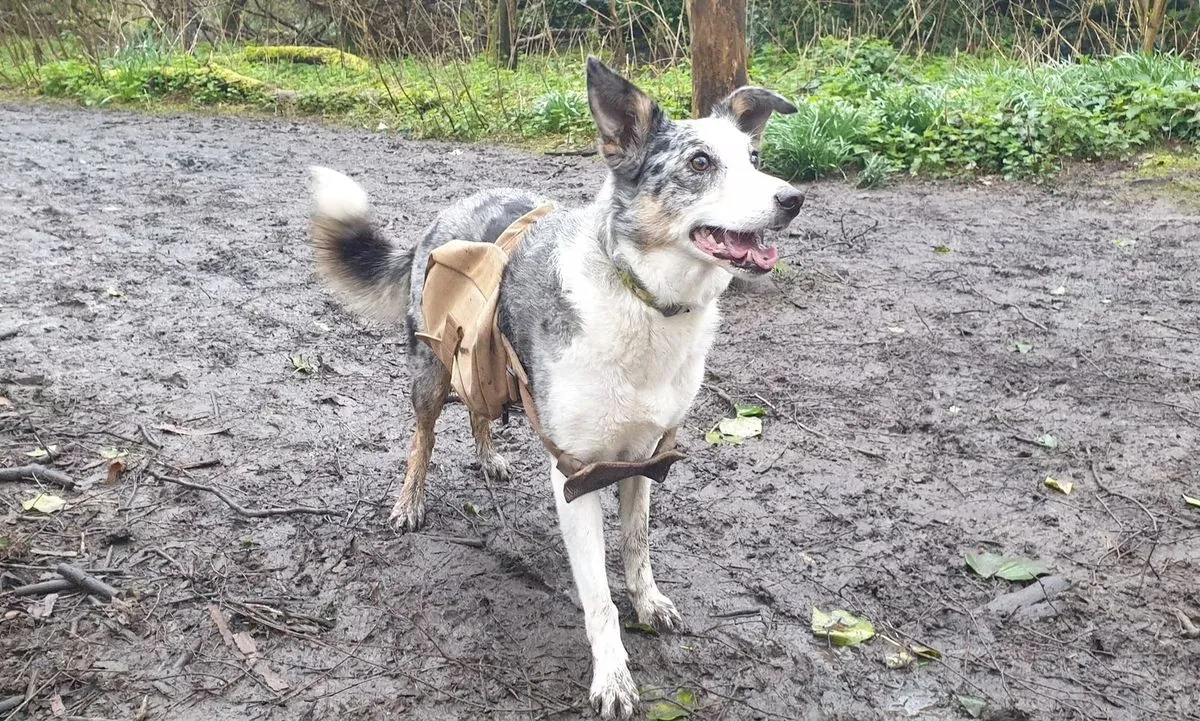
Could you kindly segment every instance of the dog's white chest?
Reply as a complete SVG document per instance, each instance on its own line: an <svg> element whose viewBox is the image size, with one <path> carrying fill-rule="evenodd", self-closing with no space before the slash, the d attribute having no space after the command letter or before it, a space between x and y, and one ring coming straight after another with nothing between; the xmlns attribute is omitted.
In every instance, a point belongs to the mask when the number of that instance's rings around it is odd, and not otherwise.
<svg viewBox="0 0 1200 721"><path fill-rule="evenodd" d="M594 287L575 295L581 315L581 333L549 368L548 406L542 413L552 425L562 448L586 460L618 459L640 457L652 450L665 430L681 423L702 382L704 363L719 318L714 304L671 319L647 308L621 288L617 294L602 291L589 298Z"/></svg>

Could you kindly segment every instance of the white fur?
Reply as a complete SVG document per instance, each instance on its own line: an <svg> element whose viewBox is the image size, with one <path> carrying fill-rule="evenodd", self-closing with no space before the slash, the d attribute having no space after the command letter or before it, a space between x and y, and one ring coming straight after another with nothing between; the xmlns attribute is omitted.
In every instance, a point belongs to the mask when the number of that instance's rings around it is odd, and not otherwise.
<svg viewBox="0 0 1200 721"><path fill-rule="evenodd" d="M365 190L357 183L342 173L325 167L314 166L310 168L313 184L313 200L315 213L340 222L350 222L367 218L369 213L369 202Z"/></svg>
<svg viewBox="0 0 1200 721"><path fill-rule="evenodd" d="M646 273L645 278L663 278L680 300L693 306L691 311L668 318L644 304L615 280L593 232L582 232L562 249L558 268L566 297L579 314L583 330L549 368L549 392L539 410L545 425L564 449L585 461L647 458L666 430L681 424L702 382L705 359L720 318L715 298L728 282L731 275L710 263L674 262L661 258L664 268ZM598 494L588 494L569 504L562 499L563 474L552 468L552 480L564 541L583 608L594 662L591 698L604 718L626 717L637 700L637 691L628 672L617 614L607 583L602 511ZM650 480L636 477L620 482L621 545L628 593L641 622L671 629L681 622L674 604L658 590L650 567L648 532ZM688 276L698 281L693 292L684 292Z"/></svg>

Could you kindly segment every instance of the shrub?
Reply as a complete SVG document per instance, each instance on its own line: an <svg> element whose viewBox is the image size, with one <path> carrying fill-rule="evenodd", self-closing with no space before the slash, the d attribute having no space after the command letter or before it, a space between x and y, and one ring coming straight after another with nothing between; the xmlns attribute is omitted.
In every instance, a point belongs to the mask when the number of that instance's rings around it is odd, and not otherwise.
<svg viewBox="0 0 1200 721"><path fill-rule="evenodd" d="M241 55L248 62L282 62L334 66L342 66L351 71L365 74L370 72L372 68L371 64L359 56L335 48L296 46L251 46L243 49Z"/></svg>

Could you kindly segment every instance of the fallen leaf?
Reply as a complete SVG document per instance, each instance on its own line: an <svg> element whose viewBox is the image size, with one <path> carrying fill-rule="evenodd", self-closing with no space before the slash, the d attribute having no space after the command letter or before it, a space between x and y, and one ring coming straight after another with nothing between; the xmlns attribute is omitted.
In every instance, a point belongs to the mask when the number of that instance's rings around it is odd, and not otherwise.
<svg viewBox="0 0 1200 721"><path fill-rule="evenodd" d="M66 501L60 497L53 494L46 493L42 493L34 498L22 501L22 506L25 511L35 510L47 514L51 514L62 510L66 505Z"/></svg>
<svg viewBox="0 0 1200 721"><path fill-rule="evenodd" d="M1050 291L1050 295L1057 296L1062 296L1066 295L1067 291L1065 287L1061 285Z"/></svg>
<svg viewBox="0 0 1200 721"><path fill-rule="evenodd" d="M119 479L122 473L126 470L127 466L125 461L118 458L109 462L107 476L105 480L105 485L115 485Z"/></svg>
<svg viewBox="0 0 1200 721"><path fill-rule="evenodd" d="M1008 348L1012 351L1024 354L1029 353L1033 348L1033 344L1026 341L1017 340Z"/></svg>
<svg viewBox="0 0 1200 721"><path fill-rule="evenodd" d="M942 654L936 649L917 643L910 643L909 650L918 657L929 660L936 660L941 658Z"/></svg>
<svg viewBox="0 0 1200 721"><path fill-rule="evenodd" d="M944 245L938 245L933 247L933 251L938 254L947 254L951 252L950 248Z"/></svg>
<svg viewBox="0 0 1200 721"><path fill-rule="evenodd" d="M1182 497L1183 501L1187 504L1194 507L1200 508L1200 498L1193 497L1185 494Z"/></svg>
<svg viewBox="0 0 1200 721"><path fill-rule="evenodd" d="M233 640L237 648L250 663L254 663L258 658L257 648L252 636L247 632L240 632L232 635Z"/></svg>
<svg viewBox="0 0 1200 721"><path fill-rule="evenodd" d="M762 406L743 404L735 404L735 410L738 417L762 417L766 415L766 411Z"/></svg>
<svg viewBox="0 0 1200 721"><path fill-rule="evenodd" d="M1018 557L1010 557L985 551L966 551L965 556L965 561L977 574L986 579L994 576L1011 581L1032 580L1039 576L1049 573L1049 569L1043 561Z"/></svg>
<svg viewBox="0 0 1200 721"><path fill-rule="evenodd" d="M1037 445L1041 446L1049 450L1055 450L1060 446L1060 442L1058 438L1052 434L1046 433L1036 438L1034 441Z"/></svg>
<svg viewBox="0 0 1200 721"><path fill-rule="evenodd" d="M864 642L875 636L875 629L868 619L857 617L844 610L836 609L827 613L814 606L812 613L811 627L814 635L828 639L832 644L840 646L856 645Z"/></svg>
<svg viewBox="0 0 1200 721"><path fill-rule="evenodd" d="M916 657L905 649L901 649L893 653L885 654L884 661L886 667L893 670L908 668L916 664Z"/></svg>
<svg viewBox="0 0 1200 721"><path fill-rule="evenodd" d="M627 631L634 633L637 633L649 636L657 636L659 635L658 631L648 624L632 621L627 621L623 623L623 628Z"/></svg>
<svg viewBox="0 0 1200 721"><path fill-rule="evenodd" d="M58 597L58 593L51 593L39 600L30 604L27 610L29 615L33 618L37 619L41 619L50 617L52 613Z"/></svg>
<svg viewBox="0 0 1200 721"><path fill-rule="evenodd" d="M169 433L188 436L196 436L213 435L227 433L231 428L227 426L223 427L217 427L193 429L185 428L172 424L160 424L155 428Z"/></svg>
<svg viewBox="0 0 1200 721"><path fill-rule="evenodd" d="M470 516L477 517L482 515L480 510L472 502L468 501L464 503L464 509Z"/></svg>
<svg viewBox="0 0 1200 721"><path fill-rule="evenodd" d="M331 331L331 327L323 322L318 321L314 321L314 325L319 332L323 333L327 333Z"/></svg>
<svg viewBox="0 0 1200 721"><path fill-rule="evenodd" d="M310 375L314 373L316 369L313 363L308 359L302 355L296 355L290 357L294 372L306 375Z"/></svg>
<svg viewBox="0 0 1200 721"><path fill-rule="evenodd" d="M100 449L99 453L102 458L109 460L111 460L128 456L128 451L124 451L111 447L108 447Z"/></svg>
<svg viewBox="0 0 1200 721"><path fill-rule="evenodd" d="M1064 481L1050 477L1046 477L1043 482L1046 487L1056 490L1065 495L1069 495L1073 489L1073 484L1069 481Z"/></svg>
<svg viewBox="0 0 1200 721"><path fill-rule="evenodd" d="M986 704L986 700L970 696L960 694L956 694L955 698L961 705L967 714L974 718L978 719L982 717Z"/></svg>
<svg viewBox="0 0 1200 721"><path fill-rule="evenodd" d="M651 705L647 713L647 721L675 721L689 716L691 712L677 704L667 701L658 701Z"/></svg>
<svg viewBox="0 0 1200 721"><path fill-rule="evenodd" d="M731 436L744 439L761 435L762 431L762 420L757 417L739 416L735 418L729 418L723 419L718 423L717 430L724 435Z"/></svg>
<svg viewBox="0 0 1200 721"><path fill-rule="evenodd" d="M0 396L0 407L9 408L15 407L10 399L4 396Z"/></svg>
<svg viewBox="0 0 1200 721"><path fill-rule="evenodd" d="M907 332L905 328L901 326L895 325L887 326L887 330L892 333L897 334L902 334Z"/></svg>
<svg viewBox="0 0 1200 721"><path fill-rule="evenodd" d="M281 676L268 666L265 662L260 660L252 666L256 672L261 676L263 680L272 691L281 692L290 688L290 684Z"/></svg>
<svg viewBox="0 0 1200 721"><path fill-rule="evenodd" d="M709 444L714 445L730 444L737 445L741 443L742 439L739 438L735 439L726 437L714 428L705 434L705 439Z"/></svg>
<svg viewBox="0 0 1200 721"><path fill-rule="evenodd" d="M106 294L111 297L118 298L126 298L126 293L118 287L114 285L110 285L106 287Z"/></svg>
<svg viewBox="0 0 1200 721"><path fill-rule="evenodd" d="M58 453L59 447L58 445L51 445L47 447L40 447L25 453L26 456L35 459L46 459Z"/></svg>
<svg viewBox="0 0 1200 721"><path fill-rule="evenodd" d="M49 702L51 712L55 717L60 718L64 717L66 714L66 708L61 695L57 694L51 696Z"/></svg>

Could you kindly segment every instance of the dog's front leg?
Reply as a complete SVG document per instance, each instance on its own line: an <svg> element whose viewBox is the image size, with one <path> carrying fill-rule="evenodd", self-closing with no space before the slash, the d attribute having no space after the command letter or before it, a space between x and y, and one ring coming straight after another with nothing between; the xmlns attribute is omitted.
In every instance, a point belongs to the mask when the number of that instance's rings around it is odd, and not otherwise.
<svg viewBox="0 0 1200 721"><path fill-rule="evenodd" d="M681 617L672 601L658 590L651 568L648 541L651 480L644 477L632 477L620 481L619 488L621 532L621 547L625 570L627 590L640 622L665 631L673 630L681 624Z"/></svg>
<svg viewBox="0 0 1200 721"><path fill-rule="evenodd" d="M561 531L585 617L585 624L593 658L593 678L590 690L590 701L604 719L625 718L631 716L638 701L638 692L627 667L627 654L622 644L618 612L612 600L607 579L603 530L603 513L598 493L589 493L568 504L562 494L566 479L551 460L551 478L557 505Z"/></svg>

